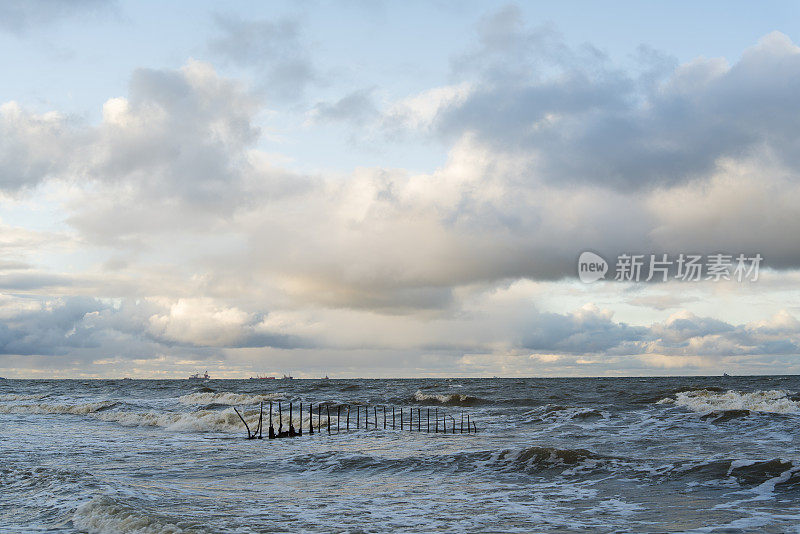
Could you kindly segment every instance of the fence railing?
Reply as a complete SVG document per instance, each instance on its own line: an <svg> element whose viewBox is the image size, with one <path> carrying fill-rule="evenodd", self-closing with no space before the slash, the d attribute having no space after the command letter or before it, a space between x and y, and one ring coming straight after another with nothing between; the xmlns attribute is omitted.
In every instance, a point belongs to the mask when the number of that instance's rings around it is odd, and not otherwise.
<svg viewBox="0 0 800 534"><path fill-rule="evenodd" d="M284 415L281 402L277 402L277 413L273 412L273 402L269 402L267 439L303 436L303 426L307 427L307 435L323 433L323 427L328 434L360 429L373 430L404 430L431 433L472 434L478 432L477 424L468 413L460 412L460 422L452 414L443 410L440 415L439 408L421 407L400 407L381 405L360 405L321 403L317 404L316 419L316 427L314 423L314 403L308 403L307 420L303 421L303 403L299 403L299 411L298 425L295 429L293 403L289 402L288 421L284 430ZM259 414L258 423L252 431L245 418L234 405L233 408L246 428L248 439L263 439L264 407L263 401L259 406ZM277 415L277 431L274 420ZM332 405L336 410L331 412Z"/></svg>

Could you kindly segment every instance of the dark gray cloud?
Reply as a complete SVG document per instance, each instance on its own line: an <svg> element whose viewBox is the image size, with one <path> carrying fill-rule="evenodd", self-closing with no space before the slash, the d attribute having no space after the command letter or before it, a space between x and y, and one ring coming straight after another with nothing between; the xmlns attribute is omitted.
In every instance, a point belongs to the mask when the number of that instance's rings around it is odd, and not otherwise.
<svg viewBox="0 0 800 534"><path fill-rule="evenodd" d="M265 20L244 20L233 16L217 15L214 20L221 34L209 42L209 49L212 54L221 59L237 66L251 68L258 74L260 89L271 98L283 100L293 100L302 98L309 85L321 83L322 78L311 57L303 38L301 22L295 19Z"/></svg>
<svg viewBox="0 0 800 534"><path fill-rule="evenodd" d="M523 335L522 346L527 349L540 352L585 354L590 353L603 353L617 347L626 342L638 341L644 338L648 330L643 327L635 327L613 321L610 313L601 311L595 307L588 306L573 314L567 315L548 313L538 314L527 328Z"/></svg>
<svg viewBox="0 0 800 534"><path fill-rule="evenodd" d="M363 124L378 117L379 112L373 100L372 90L364 89L354 91L333 102L320 102L315 105L312 111L312 115L315 120L322 122L348 122L358 125Z"/></svg>
<svg viewBox="0 0 800 534"><path fill-rule="evenodd" d="M27 298L28 305L0 320L0 354L13 355L58 355L73 354L77 357L95 357L99 355L126 355L139 358L167 353L186 354L188 349L196 349L201 354L220 354L224 348L257 348L272 347L286 349L315 346L310 341L299 336L273 332L263 327L264 316L257 314L246 314L229 308L209 306L203 303L183 302L169 308L158 302L140 299L111 301L88 297L73 296L55 299ZM191 316L181 316L184 311L190 312Z"/></svg>
<svg viewBox="0 0 800 534"><path fill-rule="evenodd" d="M672 315L666 321L648 326L632 326L613 320L611 312L589 305L571 314L537 314L525 324L521 346L538 353L619 356L654 356L668 363L670 357L717 357L743 355L796 355L800 350L800 322L784 311L761 323L734 325L709 317L700 317L688 312L680 312Z"/></svg>
<svg viewBox="0 0 800 534"><path fill-rule="evenodd" d="M92 327L85 325L82 321L87 314L102 310L106 307L96 299L85 297L74 297L61 302L54 306L47 306L35 311L25 311L0 323L0 354L37 355L47 355L64 354L75 349L97 347L99 342L95 337L96 330Z"/></svg>
<svg viewBox="0 0 800 534"><path fill-rule="evenodd" d="M730 67L722 60L699 59L678 67L667 57L642 48L637 56L639 72L623 70L610 64L603 54L591 47L569 48L552 28L526 28L518 9L505 8L479 24L479 48L455 60L455 75L460 79L473 79L473 89L466 98L441 106L431 127L440 134L453 139L469 132L498 151L525 154L534 161L530 168L532 178L560 184L592 184L624 190L664 187L705 178L721 158L739 156L767 148L796 172L800 169L798 156L800 107L796 95L800 89L800 53L787 37L776 32L765 37Z"/></svg>
<svg viewBox="0 0 800 534"><path fill-rule="evenodd" d="M0 355L70 355L82 360L106 356L146 359L160 355L226 358L224 350L262 348L340 351L350 346L350 334L337 336L335 324L310 336L291 324L281 331L270 325L267 314L248 313L204 299L180 300L166 303L158 299L109 301L85 297L69 297L46 301L31 297L18 312L11 314L5 308L0 323ZM658 366L681 366L689 357L691 362L734 356L797 355L800 350L800 322L784 310L766 321L737 325L685 312L676 313L665 321L645 326L634 326L615 321L610 311L587 305L571 314L534 313L511 327L516 338L508 348L513 353L545 355L543 361L570 360L570 356L582 355L599 362L624 357L641 358ZM449 361L467 354L488 354L494 344L507 342L508 329L505 325L496 332L471 332L466 324L444 336L434 343L424 336L383 335L383 339L358 337L357 347L362 350L392 351L407 350L412 358L421 351L429 351ZM375 362L375 369L385 366L388 362Z"/></svg>

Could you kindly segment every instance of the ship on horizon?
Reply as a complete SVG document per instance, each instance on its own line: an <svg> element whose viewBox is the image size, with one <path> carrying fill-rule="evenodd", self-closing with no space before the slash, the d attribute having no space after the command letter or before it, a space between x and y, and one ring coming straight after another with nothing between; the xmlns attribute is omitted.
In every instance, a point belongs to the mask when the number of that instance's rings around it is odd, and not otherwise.
<svg viewBox="0 0 800 534"><path fill-rule="evenodd" d="M198 373L193 374L188 377L189 380L206 380L210 379L210 377L207 371L207 369L202 376Z"/></svg>

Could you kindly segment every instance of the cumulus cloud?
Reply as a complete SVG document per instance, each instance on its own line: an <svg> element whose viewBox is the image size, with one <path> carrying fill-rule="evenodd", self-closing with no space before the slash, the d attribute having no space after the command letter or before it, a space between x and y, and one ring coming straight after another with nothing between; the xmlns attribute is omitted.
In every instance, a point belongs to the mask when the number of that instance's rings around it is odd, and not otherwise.
<svg viewBox="0 0 800 534"><path fill-rule="evenodd" d="M646 330L640 327L634 327L612 321L613 313L609 310L601 310L597 306L589 304L569 315L553 314L539 314L524 333L522 344L524 348L539 351L577 353L600 353L619 346L628 341L636 341L642 338Z"/></svg>
<svg viewBox="0 0 800 534"><path fill-rule="evenodd" d="M25 110L16 102L0 103L0 191L14 192L24 188L30 188L62 171L67 163L72 135L69 122L60 114L56 112L37 114Z"/></svg>
<svg viewBox="0 0 800 534"><path fill-rule="evenodd" d="M490 137L487 127L508 131L496 114L496 105L526 108L508 111L507 118L529 133L535 129L526 117L533 108L546 143L584 134L592 123L576 112L566 130L562 118L570 114L540 94L543 89L560 99L597 86L586 65L598 61L595 71L624 76L587 52L581 55L550 43L542 53L540 39L527 34L512 9L491 24L517 24L508 38L485 36L475 62L515 62L508 49L538 50L548 61L575 62L578 75L538 74L517 84L492 84L488 67L470 83L431 90L392 105L390 116L419 128L442 124L482 98L495 108L476 108L475 120L461 125L445 165L429 173L413 174L401 169L357 169L342 181L340 176L309 178L272 166L267 155L257 150L259 101L242 85L219 76L207 63L191 62L179 70L138 70L132 77L128 96L109 99L103 107L103 123L56 135L67 126L62 117L14 119L5 140L13 168L32 169L9 180L9 189L37 183L51 175L96 183L72 200L69 223L91 241L121 247L147 247L157 234L211 231L218 235L237 236L239 245L227 255L232 275L271 279L294 297L328 305L392 310L451 306L454 286L519 278L554 279L575 275L577 255L590 248L612 261L621 253L702 252L761 253L770 267L791 268L800 265L800 253L783 231L798 224L793 208L798 192L797 172L778 145L791 143L788 126L770 132L771 145L719 153L701 181L650 182L651 189L621 189L607 180L556 180L538 167L559 154L569 154L570 164L613 153L598 146L549 148L531 139L521 144ZM710 104L710 96L698 95L712 83L736 84L721 79L764 62L774 76L789 76L768 66L773 63L792 65L796 54L784 37L769 35L732 67L714 66L716 74L701 82L692 65L679 67L639 104L637 99L591 104L605 120L616 113L629 118L652 112L666 93ZM613 140L627 156L640 154L637 143L674 147L644 133L631 140L610 128L597 134L604 144ZM686 151L697 147L678 130L691 127L696 118L663 112ZM319 108L321 114L345 113L352 103L340 102L343 107ZM501 94L505 90L532 91L530 99ZM668 132L668 126L646 120L653 132ZM750 112L732 121L750 122ZM39 146L58 154L36 154ZM31 146L30 154L12 147ZM588 175L570 171L572 178ZM13 107L14 117L25 113ZM616 88L608 96L619 99Z"/></svg>
<svg viewBox="0 0 800 534"><path fill-rule="evenodd" d="M0 355L70 355L82 359L100 354L141 358L152 358L164 353L183 354L188 352L199 355L219 354L223 348L264 347L294 348L311 346L308 341L295 336L271 332L263 314L249 314L235 307L225 306L207 299L180 299L173 301L162 299L102 299L76 296L52 299L28 298L12 298L5 296L4 301L0 301L3 318L0 328Z"/></svg>
<svg viewBox="0 0 800 534"><path fill-rule="evenodd" d="M126 93L105 100L100 121L91 125L57 113L37 113L10 102L0 106L0 194L9 199L35 198L58 205L67 224L64 236L0 225L0 286L20 308L5 306L1 352L7 355L78 355L120 354L127 358L276 356L294 351L310 361L324 353L369 362L371 348L393 363L407 350L404 363L415 368L484 369L493 362L506 369L553 368L704 368L725 357L797 354L799 324L789 310L763 322L743 323L681 311L631 323L615 319L606 302L556 314L537 304L541 295L518 297L512 306L495 297L522 280L552 281L574 276L579 252L595 250L612 263L620 253L761 253L770 268L800 268L797 205L799 201L795 89L800 75L797 47L781 34L769 34L736 61L700 58L680 66L654 51L640 50L640 70L620 69L593 46L569 47L552 27L527 28L518 11L510 7L486 18L479 26L476 46L453 59L452 80L379 107L371 88L317 104L308 123L345 121L359 127L447 141L444 164L421 172L381 165L310 176L276 165L262 133L270 124L259 89L219 74L210 64L191 60L179 69L136 69ZM294 21L247 21L218 17L219 38L210 45L215 54L240 67L260 63L277 96L299 93L319 80ZM705 285L695 294L665 283L661 297L630 292L628 302L648 308L680 310L714 291ZM59 262L31 252L67 240L80 252ZM619 296L626 286L600 283L593 287Z"/></svg>
<svg viewBox="0 0 800 534"><path fill-rule="evenodd" d="M526 29L517 10L505 8L479 26L481 48L459 60L462 68L470 67L479 73L467 98L445 103L436 110L435 129L441 134L453 138L468 132L500 152L524 153L530 157L530 180L575 184L588 183L626 190L664 187L704 179L722 158L734 158L767 150L796 173L798 134L794 126L799 112L795 97L800 81L800 49L785 35L775 31L765 36L732 66L724 60L700 58L666 73L657 84L643 84L638 74L620 70L593 49L572 50L556 35L542 29Z"/></svg>
<svg viewBox="0 0 800 534"><path fill-rule="evenodd" d="M113 355L120 370L133 359L186 358L195 363L209 357L236 359L244 351L259 350L264 362L291 362L281 351L296 351L311 363L325 353L345 355L349 352L373 373L394 366L400 353L411 366L427 365L444 373L456 368L463 373L480 373L493 362L515 372L530 372L544 367L556 373L587 366L603 372L622 364L625 368L710 369L746 356L755 364L765 357L793 357L800 345L800 321L784 309L769 319L736 325L683 311L648 326L636 326L615 320L612 312L590 303L570 313L548 313L504 303L505 297L485 293L472 303L473 311L463 311L459 316L395 317L356 312L302 310L270 313L254 312L210 298L99 299L84 297L47 298L3 296L0 300L0 352L5 360L22 355L60 356L83 362ZM328 361L328 367L348 367L355 363L345 357ZM362 362L360 353L372 355ZM349 328L356 321L360 329ZM749 368L739 360L739 368Z"/></svg>

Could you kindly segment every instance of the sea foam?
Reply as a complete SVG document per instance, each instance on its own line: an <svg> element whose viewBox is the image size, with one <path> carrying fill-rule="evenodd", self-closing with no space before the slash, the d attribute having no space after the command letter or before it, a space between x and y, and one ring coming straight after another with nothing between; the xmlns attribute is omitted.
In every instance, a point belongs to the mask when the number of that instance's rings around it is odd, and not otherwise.
<svg viewBox="0 0 800 534"><path fill-rule="evenodd" d="M414 399L416 402L423 403L447 405L454 406L471 406L481 403L481 399L469 395L459 394L426 394L419 390L414 395Z"/></svg>
<svg viewBox="0 0 800 534"><path fill-rule="evenodd" d="M742 392L734 390L730 390L723 392L716 392L702 389L675 393L675 398L667 398L660 400L657 404L673 404L684 407L696 412L703 413L715 411L746 410L753 412L776 413L783 414L800 412L800 403L794 401L789 398L789 392L782 390L759 390L751 392Z"/></svg>
<svg viewBox="0 0 800 534"><path fill-rule="evenodd" d="M234 405L257 404L261 402L267 402L275 400L282 400L286 397L279 393L257 394L243 394L228 392L196 392L179 397L179 401L183 404L192 405L208 405L212 404L227 405Z"/></svg>
<svg viewBox="0 0 800 534"><path fill-rule="evenodd" d="M61 414L84 415L90 414L107 409L117 404L115 401L101 401L99 402L76 404L46 404L42 403L34 404L12 404L0 405L0 413L31 414Z"/></svg>
<svg viewBox="0 0 800 534"><path fill-rule="evenodd" d="M190 528L182 528L169 520L147 514L118 502L108 497L102 496L80 505L74 513L72 519L75 526L80 530L94 534L120 533L131 534L178 534L204 531Z"/></svg>

